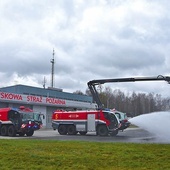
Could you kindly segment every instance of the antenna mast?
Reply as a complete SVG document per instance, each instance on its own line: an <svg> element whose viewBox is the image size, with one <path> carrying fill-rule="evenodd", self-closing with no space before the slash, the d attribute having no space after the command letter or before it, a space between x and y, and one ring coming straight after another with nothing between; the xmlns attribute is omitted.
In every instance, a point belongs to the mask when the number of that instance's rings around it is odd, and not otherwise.
<svg viewBox="0 0 170 170"><path fill-rule="evenodd" d="M46 81L46 79L44 75L43 86L44 90L45 89Z"/></svg>
<svg viewBox="0 0 170 170"><path fill-rule="evenodd" d="M53 89L54 79L54 62L55 64L54 59L54 57L55 53L53 48L53 54L52 52L53 56L53 57L50 62L52 63L51 76L51 86Z"/></svg>

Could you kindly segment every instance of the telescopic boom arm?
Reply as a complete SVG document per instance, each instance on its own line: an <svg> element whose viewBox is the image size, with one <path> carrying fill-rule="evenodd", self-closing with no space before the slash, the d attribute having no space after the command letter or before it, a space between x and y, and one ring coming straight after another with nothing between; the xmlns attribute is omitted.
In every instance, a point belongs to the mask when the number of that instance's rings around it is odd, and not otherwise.
<svg viewBox="0 0 170 170"><path fill-rule="evenodd" d="M170 83L170 77L166 76L159 75L156 77L142 77L128 78L124 78L108 79L102 79L89 81L87 84L90 90L94 100L98 106L98 109L103 109L103 105L100 100L98 93L95 86L98 85L106 83L110 83L125 82L129 82L144 81L167 81L169 85Z"/></svg>

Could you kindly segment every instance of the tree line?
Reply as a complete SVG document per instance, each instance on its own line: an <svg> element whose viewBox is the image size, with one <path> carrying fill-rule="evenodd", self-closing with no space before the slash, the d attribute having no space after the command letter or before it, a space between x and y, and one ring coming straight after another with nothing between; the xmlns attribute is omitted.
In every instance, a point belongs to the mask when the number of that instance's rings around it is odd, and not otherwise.
<svg viewBox="0 0 170 170"><path fill-rule="evenodd" d="M118 89L117 89L112 92L110 88L106 87L105 90L100 92L99 95L101 100L105 107L110 108L115 108L115 109L126 113L130 116L135 116L147 113L158 111L166 111L170 109L170 99L168 98L161 98L163 97L159 94L151 93L145 94L147 93L138 93L134 92L126 94L120 90Z"/></svg>
<svg viewBox="0 0 170 170"><path fill-rule="evenodd" d="M126 93L124 92L119 89L117 89L113 91L112 90L110 87L105 87L104 89L100 88L98 90L99 95L100 99L103 104L105 108L115 109L119 111L127 113L127 115L132 117L143 114L158 111L165 111L170 110L170 98L163 98L160 94L150 93L136 93L138 92ZM88 88L85 93L87 95L91 95L91 94ZM76 91L75 93L80 94L84 94L80 91Z"/></svg>

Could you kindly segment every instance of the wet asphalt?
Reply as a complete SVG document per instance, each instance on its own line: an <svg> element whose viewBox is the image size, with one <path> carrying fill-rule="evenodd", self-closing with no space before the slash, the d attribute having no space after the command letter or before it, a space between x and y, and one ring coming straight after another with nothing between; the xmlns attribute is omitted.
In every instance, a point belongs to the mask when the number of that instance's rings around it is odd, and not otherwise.
<svg viewBox="0 0 170 170"><path fill-rule="evenodd" d="M0 139L20 139L45 140L51 140L70 141L81 141L108 142L113 142L132 143L161 143L170 144L170 139L160 138L153 134L143 129L137 128L128 128L123 131L119 131L118 135L113 137L114 136L104 136L106 137L97 136L96 133L92 132L88 132L85 136L79 135L81 134L73 135L59 135L57 131L55 131L52 129L44 129L37 131L35 131L34 135L31 137L23 136L25 137L18 137L20 136L12 137L0 136Z"/></svg>

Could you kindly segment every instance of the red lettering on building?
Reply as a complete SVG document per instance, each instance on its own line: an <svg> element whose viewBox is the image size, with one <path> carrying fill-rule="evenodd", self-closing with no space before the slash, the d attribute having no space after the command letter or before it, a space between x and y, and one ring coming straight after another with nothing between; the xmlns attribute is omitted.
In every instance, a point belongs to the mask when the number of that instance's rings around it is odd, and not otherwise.
<svg viewBox="0 0 170 170"><path fill-rule="evenodd" d="M1 92L0 95L1 100L2 99L13 100L23 100L21 95L20 94L16 94L10 93Z"/></svg>
<svg viewBox="0 0 170 170"><path fill-rule="evenodd" d="M40 96L33 96L29 95L28 97L27 95L27 102L33 102L38 103L42 103L42 97Z"/></svg>
<svg viewBox="0 0 170 170"><path fill-rule="evenodd" d="M12 93L0 92L0 99L7 100L13 100L25 102L40 103L44 104L47 103L45 104L61 105L66 105L66 101L61 99L52 98L46 97L46 98L41 96L27 95L16 94Z"/></svg>
<svg viewBox="0 0 170 170"><path fill-rule="evenodd" d="M46 103L53 104L61 105L65 105L66 104L65 100L58 99L52 98L48 98L47 96L46 101Z"/></svg>

